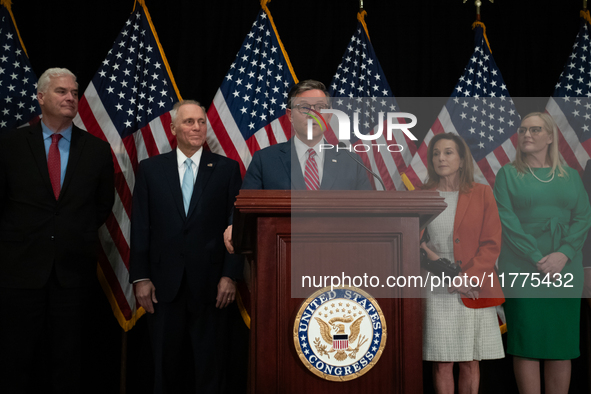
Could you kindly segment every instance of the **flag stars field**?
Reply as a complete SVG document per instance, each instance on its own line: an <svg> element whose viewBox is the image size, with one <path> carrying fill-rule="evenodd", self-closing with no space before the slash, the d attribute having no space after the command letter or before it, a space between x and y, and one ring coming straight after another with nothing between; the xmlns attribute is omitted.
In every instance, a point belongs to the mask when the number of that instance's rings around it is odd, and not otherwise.
<svg viewBox="0 0 591 394"><path fill-rule="evenodd" d="M37 90L36 77L32 69L28 58L22 49L15 27L12 23L12 19L8 10L3 5L0 9L0 97L4 98L0 115L0 129L5 130L12 129L26 124L40 114L40 108L37 102L36 88Z"/></svg>
<svg viewBox="0 0 591 394"><path fill-rule="evenodd" d="M244 174L254 152L273 144L286 141L290 137L291 129L285 115L287 106L286 101L288 90L296 82L289 61L277 35L267 7L263 6L228 70L208 112L208 125L207 142L212 151L237 160L240 165L241 173Z"/></svg>
<svg viewBox="0 0 591 394"><path fill-rule="evenodd" d="M153 36L144 34L150 28L145 20L141 18L141 12L136 12L127 21L125 26L114 44L114 48L120 47L114 52L112 48L98 73L98 81L94 81L98 89L104 88L109 94L103 102L117 128L124 128L127 133L132 133L146 125L156 106L162 109L167 103L172 107L174 95L159 61L153 61L153 48L157 46ZM138 94L144 90L149 82L149 89L159 95L163 99L156 103L153 96L148 96L144 93Z"/></svg>

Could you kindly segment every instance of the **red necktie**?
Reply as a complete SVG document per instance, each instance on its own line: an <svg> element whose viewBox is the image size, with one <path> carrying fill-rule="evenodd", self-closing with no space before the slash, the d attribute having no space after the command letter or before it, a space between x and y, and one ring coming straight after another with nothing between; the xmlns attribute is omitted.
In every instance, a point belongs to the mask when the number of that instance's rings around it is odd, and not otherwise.
<svg viewBox="0 0 591 394"><path fill-rule="evenodd" d="M307 190L318 190L320 182L319 181L319 176L317 163L315 159L316 153L314 149L308 149L307 154L308 152L308 158L306 162L305 169L305 181Z"/></svg>
<svg viewBox="0 0 591 394"><path fill-rule="evenodd" d="M48 164L49 176L56 200L59 198L61 187L61 165L60 154L58 146L58 143L62 136L63 135L54 133L51 137L52 138L52 142L49 149L48 156Z"/></svg>

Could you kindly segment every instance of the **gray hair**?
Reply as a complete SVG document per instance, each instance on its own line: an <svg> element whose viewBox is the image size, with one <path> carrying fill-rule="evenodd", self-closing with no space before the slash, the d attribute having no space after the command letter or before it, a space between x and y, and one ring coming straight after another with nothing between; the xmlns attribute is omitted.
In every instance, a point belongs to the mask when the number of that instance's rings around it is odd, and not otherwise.
<svg viewBox="0 0 591 394"><path fill-rule="evenodd" d="M56 78L68 76L72 77L76 83L77 86L76 77L72 72L65 68L50 68L45 71L40 77L38 81L37 88L37 93L41 92L45 93L52 78Z"/></svg>
<svg viewBox="0 0 591 394"><path fill-rule="evenodd" d="M181 106L190 104L199 106L203 109L204 115L207 112L204 106L201 105L198 101L194 100L182 100L176 103L175 103L172 109L171 114L171 123L175 123L176 117L178 110Z"/></svg>

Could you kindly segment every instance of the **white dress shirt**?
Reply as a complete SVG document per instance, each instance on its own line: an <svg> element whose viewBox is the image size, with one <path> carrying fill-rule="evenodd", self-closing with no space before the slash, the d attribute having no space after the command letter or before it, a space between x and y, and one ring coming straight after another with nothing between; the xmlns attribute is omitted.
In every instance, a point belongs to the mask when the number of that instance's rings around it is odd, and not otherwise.
<svg viewBox="0 0 591 394"><path fill-rule="evenodd" d="M186 167L185 162L188 157L177 147L176 149L177 153L177 161L178 165L179 177L181 188L182 186L183 178L186 171ZM203 148L201 148L190 157L192 161L193 181L194 184L197 177L197 174L201 157L202 156Z"/></svg>

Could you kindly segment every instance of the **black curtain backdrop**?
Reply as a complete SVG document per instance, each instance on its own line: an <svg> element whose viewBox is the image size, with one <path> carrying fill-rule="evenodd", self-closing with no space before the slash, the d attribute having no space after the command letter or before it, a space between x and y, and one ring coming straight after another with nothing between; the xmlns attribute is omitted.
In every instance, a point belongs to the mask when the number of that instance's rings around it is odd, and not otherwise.
<svg viewBox="0 0 591 394"><path fill-rule="evenodd" d="M377 56L396 97L449 97L472 53L474 36L470 26L475 20L474 1L449 0L403 1L365 0L367 26ZM210 1L184 0L146 0L148 9L182 97L201 101L206 107L210 104L260 9L260 3L255 0ZM551 95L571 51L579 26L579 14L583 0L518 0L498 0L494 4L483 0L482 17L495 60L512 97L547 97ZM73 1L13 0L12 9L34 71L38 76L48 67L66 67L78 75L81 94L97 71L132 10L134 0ZM317 79L329 84L356 26L358 0L274 0L268 5L298 79ZM121 331L100 288L97 283L94 298L88 309L87 358L85 365L89 393L117 393L119 388ZM128 393L151 392L152 369L146 319L142 318L129 334L127 383ZM481 393L516 393L510 358L482 364ZM242 364L248 333L236 316L234 341L236 353L227 367L236 370L235 387L244 387L246 370ZM587 368L580 358L573 370L571 393L589 393ZM413 132L421 141L438 113L438 108L429 119L421 119ZM525 100L517 103L521 114L542 109L546 100L542 99L535 104ZM410 99L407 109L401 99L401 110L412 113L421 102ZM431 392L430 365L425 364L425 392Z"/></svg>
<svg viewBox="0 0 591 394"><path fill-rule="evenodd" d="M405 107L403 97L449 97L472 53L474 37L471 26L475 19L474 1L448 0L404 1L366 0L364 4L367 12L366 22L373 46L394 94L400 101L401 110L412 113L417 107L412 101ZM147 0L146 4L182 97L198 100L208 108L260 9L258 0L207 1L189 0ZM579 12L582 8L582 0L549 0L545 2L530 0L488 2L483 0L482 15L492 52L512 97L549 97L570 54L579 26ZM39 76L46 68L59 66L68 68L77 75L82 93L97 71L132 10L134 0L73 1L13 0L13 12L34 71ZM317 79L329 85L356 26L359 2L355 0L273 0L268 5L298 79ZM439 112L438 108L431 117L422 117L413 132L421 141ZM520 100L516 104L521 114L544 108L545 100L535 102Z"/></svg>

